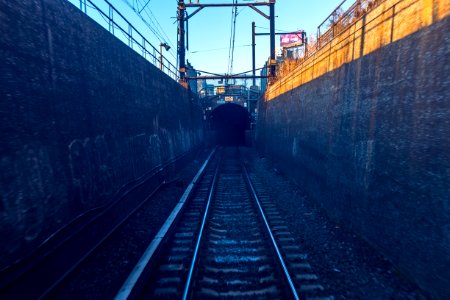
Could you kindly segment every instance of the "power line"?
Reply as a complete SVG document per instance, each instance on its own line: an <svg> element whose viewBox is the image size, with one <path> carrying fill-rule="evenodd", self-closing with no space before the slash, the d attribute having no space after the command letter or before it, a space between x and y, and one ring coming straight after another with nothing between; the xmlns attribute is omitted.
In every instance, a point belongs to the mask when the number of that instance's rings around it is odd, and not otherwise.
<svg viewBox="0 0 450 300"><path fill-rule="evenodd" d="M191 54L199 53L204 52L209 52L222 50L229 49L229 47L223 47L221 48L217 48L202 50L190 51ZM234 47L234 48L243 47L250 47L251 45L252 44L248 44L244 45L239 45Z"/></svg>
<svg viewBox="0 0 450 300"><path fill-rule="evenodd" d="M234 51L236 26L237 12L237 6L234 6L232 10L231 32L230 39L229 61L228 69L228 73L231 74L233 70ZM237 4L237 0L233 0L233 4Z"/></svg>
<svg viewBox="0 0 450 300"><path fill-rule="evenodd" d="M165 38L173 48L175 48L173 44L168 36L158 21L158 20L155 16L150 8L151 7L147 7L148 12L152 15L151 16L155 21L157 26L160 30ZM151 0L150 0L145 4L147 5ZM145 5L144 7L146 7Z"/></svg>
<svg viewBox="0 0 450 300"><path fill-rule="evenodd" d="M233 27L234 7L233 7L231 11L232 11L230 25L230 35L228 51L228 58L227 71L229 72L230 63L231 55L231 49L232 37ZM233 0L233 4L234 4L234 0Z"/></svg>
<svg viewBox="0 0 450 300"><path fill-rule="evenodd" d="M288 30L277 29L274 31L280 32L278 33L289 32L296 32L291 30L290 31ZM266 29L266 30L270 30L270 28L259 26L255 26L255 28ZM297 30L295 31L303 31L299 29Z"/></svg>
<svg viewBox="0 0 450 300"><path fill-rule="evenodd" d="M151 0L148 0L145 4L141 9L139 12L139 13L143 12L141 11L144 10L146 6L150 3Z"/></svg>
<svg viewBox="0 0 450 300"><path fill-rule="evenodd" d="M167 36L163 30L162 34L158 32L160 38L159 39L160 42L168 42L168 43L171 47L168 52L170 53L173 58L176 58L173 52L175 48L173 45L173 44L169 38ZM154 26L155 24L152 20L152 19L147 11L148 10L143 11L145 12L147 16L153 24ZM151 14L151 11L150 12ZM159 23L158 24L159 26Z"/></svg>
<svg viewBox="0 0 450 300"><path fill-rule="evenodd" d="M148 4L151 0L147 1L143 6L139 0L133 0L132 4L127 0L121 0L128 6L136 13L148 28L154 35L160 43L167 42L171 45L171 49L175 48L157 20L154 16L150 10L151 15L146 11L149 10ZM147 21L139 11L139 3L144 7L140 10L145 13L152 24ZM172 51L168 51L171 56L176 59L176 57ZM137 4L135 8L135 3Z"/></svg>
<svg viewBox="0 0 450 300"><path fill-rule="evenodd" d="M234 55L235 39L236 27L237 11L237 7L235 7L235 12L233 24L233 34L232 43L231 58L230 69L229 73L232 74L233 70Z"/></svg>
<svg viewBox="0 0 450 300"><path fill-rule="evenodd" d="M123 0L121 1L128 5L141 19L147 26L151 31L157 38L161 43L161 40L158 32L156 32L153 28L143 17L137 10L134 6L134 0L132 5L128 0L127 0Z"/></svg>
<svg viewBox="0 0 450 300"><path fill-rule="evenodd" d="M152 22L154 25L156 21L156 28L158 32L160 31L162 34L162 40L163 38L164 42L168 42L171 47L171 51L170 49L169 52L173 58L177 59L176 58L173 51L176 48L160 24L157 19L154 15L151 9L146 5L152 0L149 0L143 7L140 11L144 11ZM147 8L145 11L144 8ZM136 0L138 1L140 0ZM150 12L150 16L149 14Z"/></svg>

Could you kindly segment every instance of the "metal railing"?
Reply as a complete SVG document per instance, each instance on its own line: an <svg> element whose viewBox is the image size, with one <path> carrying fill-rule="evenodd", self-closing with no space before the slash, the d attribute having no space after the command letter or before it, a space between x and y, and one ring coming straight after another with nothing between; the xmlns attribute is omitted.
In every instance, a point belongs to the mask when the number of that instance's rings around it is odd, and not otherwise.
<svg viewBox="0 0 450 300"><path fill-rule="evenodd" d="M179 80L177 67L170 62L167 58L162 55L161 46L159 50L152 45L114 6L107 0L98 0L96 5L92 0L79 0L79 9L106 29L112 34L155 66L159 68L174 80ZM67 0L73 4L74 0ZM100 15L94 15L98 13Z"/></svg>
<svg viewBox="0 0 450 300"><path fill-rule="evenodd" d="M320 48L342 32L350 25L356 20L360 18L361 16L377 6L385 0L358 0L352 4L347 8L349 1L343 0L323 22L318 26L317 31L317 48Z"/></svg>

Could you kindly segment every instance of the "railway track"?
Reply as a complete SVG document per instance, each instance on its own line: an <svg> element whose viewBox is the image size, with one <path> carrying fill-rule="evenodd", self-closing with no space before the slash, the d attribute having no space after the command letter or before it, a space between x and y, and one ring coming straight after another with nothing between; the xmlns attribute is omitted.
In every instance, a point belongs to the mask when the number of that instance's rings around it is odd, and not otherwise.
<svg viewBox="0 0 450 300"><path fill-rule="evenodd" d="M25 299L50 298L60 299L85 297L90 298L111 298L117 290L116 299L140 298L145 299L229 298L288 299L329 299L307 261L307 255L303 254L271 199L265 195L264 187L258 180L258 176L246 168L238 148L224 148L210 154L162 227L145 251L145 244L132 260L130 267L138 260L134 269L120 289L120 283L127 277L126 270L107 287L110 291L98 293L88 289L79 292L72 274L74 270L89 270L88 261L96 261L95 257L111 256L120 243L130 239L116 232L131 220L138 223L135 212L161 186L162 180L160 176L146 177L130 186L126 186L117 200L86 221L71 229L70 238L56 240L45 246L31 264L24 260L28 269L20 273L20 266L2 272L2 282L8 282L0 288L0 299ZM89 272L81 272L88 277L82 279L85 285L96 287L99 280L90 282L96 275L89 276ZM106 273L111 261L92 267ZM125 199L135 201L134 208L123 205ZM131 257L115 256L118 260L127 260ZM104 224L114 227L110 232Z"/></svg>
<svg viewBox="0 0 450 300"><path fill-rule="evenodd" d="M54 234L40 246L37 250L21 260L0 271L0 299L27 299L58 298L64 299L71 298L66 288L70 283L72 274L84 268L90 269L93 258L105 245L112 244L111 248L118 244L117 237L113 237L118 231L136 218L136 213L142 210L147 205L151 206L150 199L164 187L171 184L165 181L173 171L171 171L187 163L192 158L190 152L170 160L164 164L156 167L137 179L122 186L110 203L91 210L77 218L59 231ZM95 298L89 294L84 294L84 297ZM119 288L112 287L115 291ZM93 280L92 276L87 280Z"/></svg>
<svg viewBox="0 0 450 300"><path fill-rule="evenodd" d="M307 255L302 253L291 233L269 198L264 196L264 187L258 182L256 176L248 173L237 148L223 148L216 158L205 170L203 176L199 175L197 185L185 202L186 206L178 210L176 216L172 215L164 228L157 237L157 242L149 246L150 252L144 255L118 293L116 299L138 298L143 299L232 298L245 299L332 299L325 292L307 261Z"/></svg>

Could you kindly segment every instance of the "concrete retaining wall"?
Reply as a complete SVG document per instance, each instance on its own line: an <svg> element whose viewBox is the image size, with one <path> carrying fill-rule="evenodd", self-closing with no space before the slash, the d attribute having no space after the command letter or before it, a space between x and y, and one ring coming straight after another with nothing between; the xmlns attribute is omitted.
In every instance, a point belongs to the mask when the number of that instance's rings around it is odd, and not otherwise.
<svg viewBox="0 0 450 300"><path fill-rule="evenodd" d="M360 27L354 26L312 58L315 62L307 61L288 77L270 87L260 111L257 138L259 148L274 159L280 169L290 176L314 198L322 204L332 218L350 227L382 252L408 276L436 298L447 298L450 293L450 159L450 22L448 5L445 13L436 9L428 10L433 24L420 23L421 27L406 35L395 32L406 28L404 22L421 22L425 9L413 9L414 5L427 5L422 1L387 1L378 14L386 21L380 21L375 15L368 15L364 18L379 21L365 24L359 19ZM391 22L389 37L398 36L402 38L383 41L374 32L384 35L386 22ZM402 14L391 14L390 20L385 11L392 11L392 5L403 7ZM358 56L351 58L352 47L357 47ZM364 33L371 28L370 38ZM378 40L377 48L372 45Z"/></svg>
<svg viewBox="0 0 450 300"><path fill-rule="evenodd" d="M200 144L203 138L200 109L184 88L134 52L65 0L36 0L22 1L0 0L0 176L0 268L33 249L53 232L84 211L108 202L121 185L141 175L155 166Z"/></svg>

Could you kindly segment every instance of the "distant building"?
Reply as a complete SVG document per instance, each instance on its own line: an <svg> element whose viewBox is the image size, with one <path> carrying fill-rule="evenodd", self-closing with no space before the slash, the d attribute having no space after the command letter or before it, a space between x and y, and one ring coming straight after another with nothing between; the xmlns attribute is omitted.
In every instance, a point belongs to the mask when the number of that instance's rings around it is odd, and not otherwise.
<svg viewBox="0 0 450 300"><path fill-rule="evenodd" d="M261 93L264 93L267 87L267 82L268 82L267 78L261 78L260 83L261 89ZM262 69L261 68L260 75L263 76L267 76L268 74L268 63L267 61Z"/></svg>
<svg viewBox="0 0 450 300"><path fill-rule="evenodd" d="M207 86L206 79L201 79L197 80L197 88L198 94L201 98L202 97L206 96L206 88Z"/></svg>
<svg viewBox="0 0 450 300"><path fill-rule="evenodd" d="M283 56L283 48L281 47L276 47L275 50L275 54L277 58Z"/></svg>
<svg viewBox="0 0 450 300"><path fill-rule="evenodd" d="M213 96L215 94L214 91L215 87L214 84L206 84L206 95L209 96Z"/></svg>

